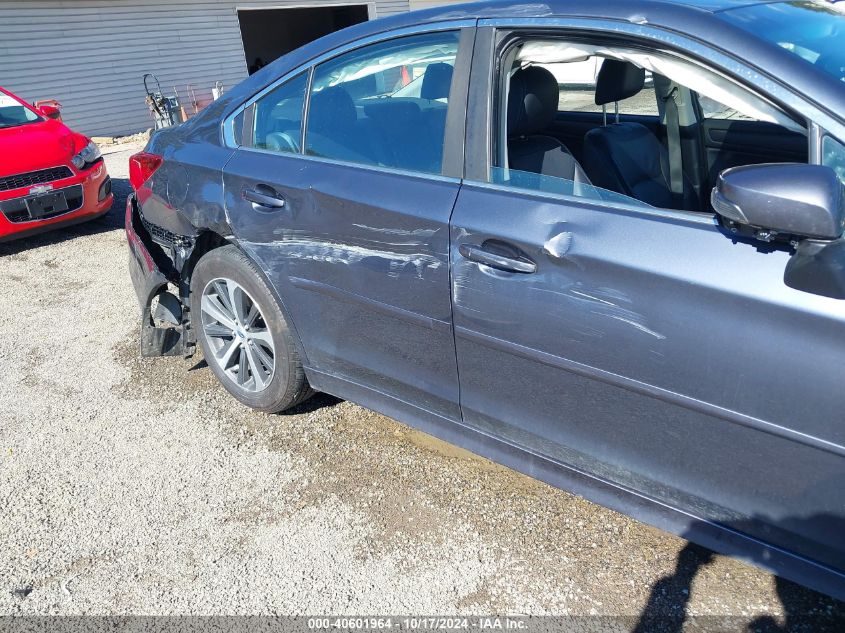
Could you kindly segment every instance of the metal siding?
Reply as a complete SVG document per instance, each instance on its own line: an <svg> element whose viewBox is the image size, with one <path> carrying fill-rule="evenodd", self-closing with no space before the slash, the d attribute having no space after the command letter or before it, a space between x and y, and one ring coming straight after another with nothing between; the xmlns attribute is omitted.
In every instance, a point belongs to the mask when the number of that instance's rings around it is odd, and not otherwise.
<svg viewBox="0 0 845 633"><path fill-rule="evenodd" d="M470 0L409 0L410 10L418 10L441 6L453 4L462 4L467 2Z"/></svg>
<svg viewBox="0 0 845 633"><path fill-rule="evenodd" d="M275 8L340 4L340 0L188 0L148 0L143 5L127 0L38 0L12 1L0 0L0 81L4 87L31 101L54 98L62 103L64 120L73 128L89 135L116 135L133 133L153 126L144 99L142 75L149 71L157 74L165 93L172 94L174 85L186 110L192 111L185 85L193 84L198 100L210 99L212 87L217 79L223 82L224 90L241 81L247 73L236 8ZM377 17L408 11L408 0L375 0Z"/></svg>

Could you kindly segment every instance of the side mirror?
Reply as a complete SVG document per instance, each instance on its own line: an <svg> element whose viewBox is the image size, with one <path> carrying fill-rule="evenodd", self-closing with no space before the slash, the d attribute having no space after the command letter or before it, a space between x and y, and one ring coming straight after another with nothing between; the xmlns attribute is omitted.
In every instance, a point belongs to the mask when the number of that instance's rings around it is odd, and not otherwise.
<svg viewBox="0 0 845 633"><path fill-rule="evenodd" d="M845 228L845 195L843 185L830 167L797 163L779 163L742 166L723 170L711 195L711 202L715 211L729 221L756 229L759 239L771 239L776 233L825 240L834 240L841 237Z"/></svg>
<svg viewBox="0 0 845 633"><path fill-rule="evenodd" d="M45 117L49 119L61 120L61 111L59 107L54 105L41 105L38 109L40 113Z"/></svg>

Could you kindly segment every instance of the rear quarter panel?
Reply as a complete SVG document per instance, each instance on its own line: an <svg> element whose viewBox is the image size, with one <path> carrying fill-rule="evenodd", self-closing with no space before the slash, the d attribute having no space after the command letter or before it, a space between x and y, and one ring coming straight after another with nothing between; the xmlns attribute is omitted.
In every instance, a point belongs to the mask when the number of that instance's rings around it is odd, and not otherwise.
<svg viewBox="0 0 845 633"><path fill-rule="evenodd" d="M163 164L148 181L149 190L138 196L144 219L178 235L195 236L204 229L226 236L231 234L223 204L222 169L233 153L232 149L222 146L218 139L209 137L207 124L194 126L184 125L159 131L154 134L145 151L160 155L164 158Z"/></svg>

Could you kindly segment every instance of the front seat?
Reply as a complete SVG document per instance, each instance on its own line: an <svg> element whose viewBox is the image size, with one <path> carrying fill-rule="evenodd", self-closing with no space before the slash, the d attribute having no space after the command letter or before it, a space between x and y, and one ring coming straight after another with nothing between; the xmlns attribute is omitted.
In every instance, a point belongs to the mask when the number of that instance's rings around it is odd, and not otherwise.
<svg viewBox="0 0 845 633"><path fill-rule="evenodd" d="M583 152L584 168L595 186L617 192L657 207L695 210L694 191L690 183L684 178L684 193L674 197L671 190L668 151L653 133L644 125L634 122L623 122L592 129L585 135ZM595 104L602 105L621 101L639 93L644 88L645 70L629 62L610 59L605 59L598 75L595 94Z"/></svg>
<svg viewBox="0 0 845 633"><path fill-rule="evenodd" d="M452 65L440 62L430 64L427 66L422 79L421 91L420 98L430 101L443 98L448 98L454 69Z"/></svg>
<svg viewBox="0 0 845 633"><path fill-rule="evenodd" d="M510 168L590 185L590 181L581 166L563 144L554 137L542 134L552 123L558 108L559 90L557 80L551 72L541 67L529 66L515 72L511 78L508 99L508 159Z"/></svg>

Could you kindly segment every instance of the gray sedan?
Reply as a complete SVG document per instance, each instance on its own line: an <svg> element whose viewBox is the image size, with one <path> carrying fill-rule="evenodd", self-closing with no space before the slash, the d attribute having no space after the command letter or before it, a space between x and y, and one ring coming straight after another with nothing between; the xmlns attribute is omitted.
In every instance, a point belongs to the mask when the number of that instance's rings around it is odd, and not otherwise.
<svg viewBox="0 0 845 633"><path fill-rule="evenodd" d="M809 1L762 3L744 0L554 1L547 3L476 3L402 15L358 25L306 45L262 69L184 125L158 132L130 164L133 189L126 211L131 273L141 308L141 350L144 355L191 355L198 344L210 368L236 400L263 411L283 411L319 390L358 402L492 459L724 553L735 554L812 587L845 599L845 193L845 12L840 4Z"/></svg>

